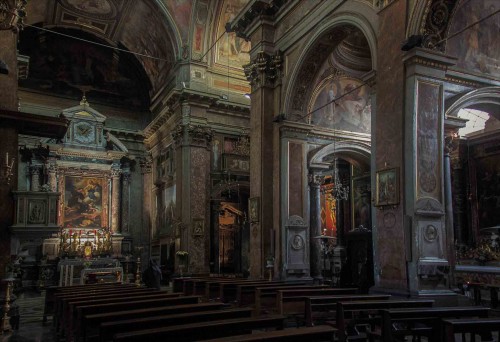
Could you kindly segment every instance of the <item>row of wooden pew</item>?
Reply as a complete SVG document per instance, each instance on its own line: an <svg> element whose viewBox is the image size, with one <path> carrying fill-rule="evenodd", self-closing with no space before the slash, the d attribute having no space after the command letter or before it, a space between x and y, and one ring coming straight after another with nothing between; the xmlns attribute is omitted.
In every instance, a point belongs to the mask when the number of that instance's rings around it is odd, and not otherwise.
<svg viewBox="0 0 500 342"><path fill-rule="evenodd" d="M226 338L233 341L244 340L296 341L305 339L313 341L332 341L335 329L327 326L293 329L285 329L286 325L285 316L276 314L256 316L252 306L239 308L230 303L224 303L219 300L209 301L201 296L185 294L181 292L170 292L140 288L129 285L113 284L99 284L82 286L64 287L51 289L51 294L47 304L51 309L46 313L52 313L54 329L57 333L57 337L70 341L137 341L141 340L158 341L169 338L179 341L193 341ZM257 284L247 280L238 280L243 283ZM261 281L261 285L268 285L267 282ZM259 331L259 334L249 334L254 331ZM227 279L221 279L219 283L224 283Z"/></svg>
<svg viewBox="0 0 500 342"><path fill-rule="evenodd" d="M355 288L330 288L305 282L289 283L239 279L201 277L197 278L179 278L174 281L172 292L147 289L128 284L101 284L52 288L47 292L45 313L53 316L54 331L67 341L159 341L168 338L178 341L218 340L225 341L330 341L337 340L342 341L358 339L376 341L392 341L407 336L426 337L429 341L454 340L454 334L470 331L487 332L500 328L500 320L488 317L490 309L482 307L435 307L433 301L421 300L395 299L388 295L370 295L357 293Z"/></svg>

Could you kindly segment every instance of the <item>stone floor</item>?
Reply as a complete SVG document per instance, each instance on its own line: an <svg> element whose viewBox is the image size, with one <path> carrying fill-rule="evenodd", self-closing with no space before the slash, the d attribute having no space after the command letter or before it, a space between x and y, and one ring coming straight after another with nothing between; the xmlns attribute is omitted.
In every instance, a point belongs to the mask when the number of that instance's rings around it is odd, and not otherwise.
<svg viewBox="0 0 500 342"><path fill-rule="evenodd" d="M29 291L28 290L18 295L16 302L19 307L20 316L19 329L9 333L0 336L0 342L44 342L55 341L52 331L52 321L50 320L44 324L42 320L45 295L44 292Z"/></svg>

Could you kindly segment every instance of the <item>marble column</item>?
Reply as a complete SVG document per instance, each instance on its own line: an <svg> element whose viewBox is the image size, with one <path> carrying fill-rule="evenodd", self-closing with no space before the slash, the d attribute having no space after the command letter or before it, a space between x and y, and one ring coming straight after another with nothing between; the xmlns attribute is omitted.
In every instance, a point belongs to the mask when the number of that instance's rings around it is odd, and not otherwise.
<svg viewBox="0 0 500 342"><path fill-rule="evenodd" d="M446 228L446 233L448 240L448 259L451 265L455 265L456 261L455 255L456 237L459 235L455 229L454 222L453 200L452 191L451 159L450 153L456 148L456 143L454 142L453 135L447 135L444 140L444 158L443 162L444 170L444 188L445 204L446 222L445 220ZM450 269L450 279L454 278L453 266ZM451 282L455 284L455 281Z"/></svg>
<svg viewBox="0 0 500 342"><path fill-rule="evenodd" d="M213 133L210 127L192 123L191 110L199 109L188 102L183 102L181 108L182 120L172 134L176 146L177 184L177 193L181 198L176 205L180 208L180 214L184 229L180 230L179 239L176 247L189 253L189 263L187 271L191 273L208 273L210 269L209 258L211 237L210 232L209 198L210 178L210 158L211 144Z"/></svg>
<svg viewBox="0 0 500 342"><path fill-rule="evenodd" d="M144 257L149 255L149 245L151 230L151 214L152 192L151 190L153 185L152 168L153 162L151 156L148 155L140 159L140 165L143 185L142 183L142 215L141 226L139 230L139 234L138 239L134 241L136 249L139 246L143 246L141 258L143 266L147 263L147 258ZM138 237L134 237L135 240Z"/></svg>
<svg viewBox="0 0 500 342"><path fill-rule="evenodd" d="M53 163L49 161L48 165L47 163L48 182L49 188L51 192L57 192L57 168Z"/></svg>
<svg viewBox="0 0 500 342"><path fill-rule="evenodd" d="M122 184L121 191L122 195L121 212L122 213L121 220L121 231L124 235L129 233L130 216L130 190L131 178L130 167L127 166L122 169Z"/></svg>
<svg viewBox="0 0 500 342"><path fill-rule="evenodd" d="M35 192L41 191L40 190L40 179L41 167L38 165L32 165L29 167L30 181L30 191Z"/></svg>
<svg viewBox="0 0 500 342"><path fill-rule="evenodd" d="M310 173L309 176L310 198L310 250L310 274L313 279L320 281L322 280L322 275L321 271L322 267L322 261L321 240L314 237L322 235L321 218L321 204L320 189L323 178L321 175Z"/></svg>
<svg viewBox="0 0 500 342"><path fill-rule="evenodd" d="M429 294L444 295L451 294L449 279L453 256L452 248L453 242L453 229L449 230L448 219L452 219L452 215L448 215L447 206L451 199L451 185L445 183L450 180L449 167L444 161L449 159L443 158L444 114L444 87L446 80L446 69L455 63L455 59L438 52L419 48L414 48L406 53L403 58L406 70L405 98L406 102L405 121L405 148L406 154L404 176L404 201L407 225L412 234L406 237L406 254L410 293L417 295ZM450 191L449 200L445 190ZM443 168L447 174L443 175Z"/></svg>
<svg viewBox="0 0 500 342"><path fill-rule="evenodd" d="M260 199L260 206L259 221L251 223L250 246L250 277L255 278L260 278L264 276L264 259L269 256L277 257L272 250L271 235L272 227L280 226L279 213L280 209L279 188L274 183L279 177L280 170L279 137L279 130L273 121L277 111L274 106L281 79L282 58L279 51L274 52L267 46L262 52L263 46L258 50L251 50L251 63L245 67L245 73L251 84L252 88L250 112L250 197ZM255 35L272 34L273 27L264 24L256 29Z"/></svg>
<svg viewBox="0 0 500 342"><path fill-rule="evenodd" d="M111 169L111 182L112 180L111 186L112 190L111 203L111 230L112 234L120 233L119 221L120 201L120 178L121 170L115 167Z"/></svg>

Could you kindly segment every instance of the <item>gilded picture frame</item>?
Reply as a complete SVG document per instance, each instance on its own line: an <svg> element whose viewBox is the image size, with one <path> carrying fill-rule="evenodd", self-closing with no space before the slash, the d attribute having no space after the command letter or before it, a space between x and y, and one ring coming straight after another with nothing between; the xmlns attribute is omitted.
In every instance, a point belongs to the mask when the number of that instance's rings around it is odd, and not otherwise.
<svg viewBox="0 0 500 342"><path fill-rule="evenodd" d="M380 170L376 172L376 185L375 202L375 206L391 206L399 204L399 168L390 168L388 169Z"/></svg>
<svg viewBox="0 0 500 342"><path fill-rule="evenodd" d="M258 197L253 197L248 199L248 205L249 217L250 223L255 223L260 221L260 198Z"/></svg>

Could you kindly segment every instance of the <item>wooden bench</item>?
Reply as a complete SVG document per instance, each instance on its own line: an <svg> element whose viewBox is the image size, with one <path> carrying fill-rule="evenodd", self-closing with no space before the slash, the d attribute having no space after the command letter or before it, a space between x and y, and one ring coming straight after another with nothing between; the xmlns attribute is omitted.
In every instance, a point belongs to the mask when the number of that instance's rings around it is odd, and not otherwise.
<svg viewBox="0 0 500 342"><path fill-rule="evenodd" d="M392 297L389 295L338 295L334 296L323 296L305 297L305 310L304 314L305 318L305 325L310 327L315 325L315 321L319 318L324 319L330 319L334 316L337 309L337 303L343 301L367 301L372 300L376 301L387 300ZM321 316L317 314L322 313Z"/></svg>
<svg viewBox="0 0 500 342"><path fill-rule="evenodd" d="M393 309L385 309L381 310L381 316L380 331L373 331L370 335L370 341L377 339L386 342L390 342L405 335L412 335L418 325L425 327L416 332L428 335L429 341L441 341L441 318L448 318L475 317L484 318L488 317L490 309L482 306L466 306L464 307L443 307L421 308ZM394 327L398 327L397 331Z"/></svg>
<svg viewBox="0 0 500 342"><path fill-rule="evenodd" d="M275 312L277 311L277 300L278 290L292 290L294 287L294 285L288 286L269 286L257 287L255 290L255 313L258 315L262 313ZM304 290L309 289L313 290L326 289L326 288L331 289L333 288L323 285L297 285L297 290Z"/></svg>
<svg viewBox="0 0 500 342"><path fill-rule="evenodd" d="M225 280L213 280L206 283L205 292L205 297L209 300L219 300L220 298L220 288L221 284L230 283L256 283L267 282L264 280L241 280L227 279L229 280L223 279Z"/></svg>
<svg viewBox="0 0 500 342"><path fill-rule="evenodd" d="M71 301L84 300L94 300L98 298L101 299L116 297L121 296L126 296L130 294L146 294L150 293L157 292L157 290L142 288L133 287L129 288L128 287L124 288L118 288L100 291L88 291L84 293L73 294L69 293L61 294L60 296L56 296L54 302L54 326L58 326L59 318L64 315L67 309L67 303Z"/></svg>
<svg viewBox="0 0 500 342"><path fill-rule="evenodd" d="M339 342L343 342L347 340L347 337L357 335L355 327L360 324L368 324L372 326L378 321L380 321L380 315L379 311L383 309L398 308L431 308L434 302L433 300L384 300L382 301L351 301L337 302L337 307L335 320L338 331L338 338Z"/></svg>
<svg viewBox="0 0 500 342"><path fill-rule="evenodd" d="M66 289L69 292L75 292L81 289L90 290L88 289L93 289L108 288L118 286L133 286L133 284L108 283L107 283L99 283L101 284L85 285L80 285L68 287L52 286L45 288L45 296L43 318L43 322L47 322L47 316L52 316L54 312L54 299L56 294L61 293L65 293Z"/></svg>
<svg viewBox="0 0 500 342"><path fill-rule="evenodd" d="M143 299L138 298L128 299L124 301L120 301L109 303L76 306L76 315L74 315L69 326L68 332L73 332L75 337L83 336L83 332L86 331L86 321L85 317L92 314L99 313L111 312L130 309L132 308L136 309L157 307L170 305L172 306L186 304L195 304L199 302L200 298L197 296L184 296L180 297L162 297ZM69 333L65 336L74 336Z"/></svg>
<svg viewBox="0 0 500 342"><path fill-rule="evenodd" d="M310 286L314 285L310 282L269 282L265 283L262 283L262 285L256 284L241 284L237 285L236 290L236 301L239 306L246 306L255 304L255 295L257 287L265 287L288 286Z"/></svg>
<svg viewBox="0 0 500 342"><path fill-rule="evenodd" d="M221 283L219 287L220 291L219 297L221 301L226 302L236 302L238 299L238 286L242 285L243 286L248 286L248 288L254 288L258 286L266 287L269 286L286 286L287 283L284 281L275 281L258 280L254 281L236 282L225 283Z"/></svg>
<svg viewBox="0 0 500 342"><path fill-rule="evenodd" d="M321 288L317 289L294 289L278 290L276 295L277 309L277 314L290 315L298 315L296 314L304 315L305 309L305 298L315 296L333 296L339 293L337 288Z"/></svg>
<svg viewBox="0 0 500 342"><path fill-rule="evenodd" d="M64 310L62 314L61 324L62 336L67 336L66 334L74 328L73 324L77 318L77 308L81 306L113 304L126 303L131 301L144 300L156 300L180 297L181 294L177 293L169 293L165 291L155 291L153 292L144 292L146 293L138 292L133 294L129 293L125 296L121 293L116 293L112 296L107 298L98 298L100 297L86 298L78 297L64 303Z"/></svg>
<svg viewBox="0 0 500 342"><path fill-rule="evenodd" d="M193 312L167 315L151 316L125 320L100 323L99 336L101 342L112 341L115 334L139 330L164 327L170 326L222 320L226 319L249 318L252 314L252 308L239 308L235 309Z"/></svg>
<svg viewBox="0 0 500 342"><path fill-rule="evenodd" d="M59 293L54 296L54 304L53 325L56 331L56 332L61 330L67 317L67 305L70 301L85 300L95 300L104 296L119 296L123 297L123 293L130 293L130 292L146 294L147 293L153 293L153 289L149 289L134 287L130 287L116 287L105 289L91 289L85 292L69 293Z"/></svg>
<svg viewBox="0 0 500 342"><path fill-rule="evenodd" d="M203 340L206 342L227 342L242 341L240 342L249 341L262 341L285 342L333 341L333 339L337 329L330 326L322 325L319 326L311 327L293 328L281 330L261 332L252 334L232 336L208 340Z"/></svg>
<svg viewBox="0 0 500 342"><path fill-rule="evenodd" d="M115 334L113 341L118 342L130 342L135 341L139 342L150 341L160 341L166 339L177 342L182 341L193 341L202 339L206 339L251 333L252 330L261 329L284 329L284 316L270 316L268 317L235 319L180 325L169 327L141 330L132 332Z"/></svg>
<svg viewBox="0 0 500 342"><path fill-rule="evenodd" d="M447 342L455 342L455 334L459 333L463 334L470 334L469 341L475 341L475 335L480 335L490 341L493 341L492 333L496 331L497 333L497 337L496 341L500 341L500 318L481 318L471 319L464 318L460 319L445 319L441 321L444 329L444 333L443 340ZM484 341L482 337L480 341Z"/></svg>
<svg viewBox="0 0 500 342"><path fill-rule="evenodd" d="M242 278L230 278L214 277L210 277L208 278L196 278L188 279L184 280L183 285L183 293L186 295L203 295L204 293L203 291L198 290L196 294L195 287L195 286L198 282L215 281L219 280L224 281L245 281L248 279ZM203 289L204 291L204 286Z"/></svg>
<svg viewBox="0 0 500 342"><path fill-rule="evenodd" d="M139 309L124 310L86 315L85 318L85 335L90 336L98 334L100 325L101 323L112 322L118 322L118 321L158 315L169 315L185 313L194 313L202 311L212 311L225 309L229 309L229 306L220 302L211 302L209 303L188 304L180 305L173 305L156 307Z"/></svg>

